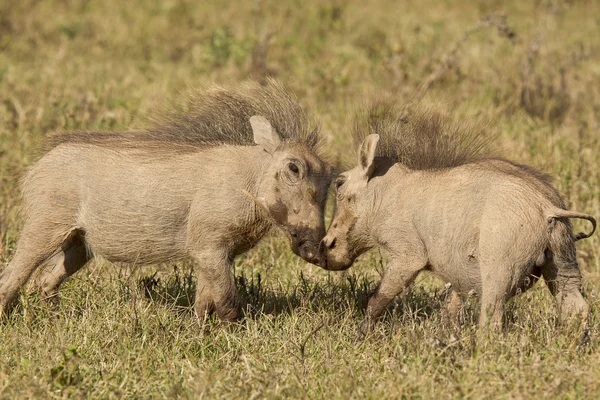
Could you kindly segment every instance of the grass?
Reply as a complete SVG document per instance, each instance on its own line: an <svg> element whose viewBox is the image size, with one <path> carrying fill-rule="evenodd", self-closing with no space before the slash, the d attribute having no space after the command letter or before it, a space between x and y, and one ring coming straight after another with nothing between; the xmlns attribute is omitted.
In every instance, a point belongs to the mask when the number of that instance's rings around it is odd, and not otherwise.
<svg viewBox="0 0 600 400"><path fill-rule="evenodd" d="M124 129L141 124L154 107L188 87L214 81L228 83L274 75L294 89L304 103L318 114L332 149L342 158L348 152L346 132L354 112L370 94L393 95L403 101L420 97L446 102L459 118L488 120L506 156L549 172L570 207L600 217L600 168L596 157L600 148L600 5L592 1L411 1L285 2L268 0L238 3L175 1L158 3L146 0L90 2L26 0L0 3L0 265L5 265L14 253L21 220L18 179L35 158L45 135L58 129ZM442 284L425 274L393 304L372 336L361 342L354 341L368 296L384 265L376 252L363 257L348 273L328 273L301 261L291 253L284 240L275 235L235 262L238 287L246 305L246 317L239 327L222 327L213 321L210 333L200 330L190 308L195 283L189 263L132 269L96 261L62 286L62 306L56 311L47 310L34 293L23 292L19 307L0 328L0 397L182 398L456 398L596 398L600 390L600 292L600 235L578 243L578 256L592 313L587 328L559 325L554 303L542 283L510 302L505 335L477 339L474 303L463 310L463 324L457 331L444 323L442 308L446 293Z"/></svg>

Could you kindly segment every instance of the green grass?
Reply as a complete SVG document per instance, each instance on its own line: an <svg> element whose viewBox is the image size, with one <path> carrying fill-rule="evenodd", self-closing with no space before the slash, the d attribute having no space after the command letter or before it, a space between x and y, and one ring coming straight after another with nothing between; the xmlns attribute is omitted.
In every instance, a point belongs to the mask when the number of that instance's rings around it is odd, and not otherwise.
<svg viewBox="0 0 600 400"><path fill-rule="evenodd" d="M89 2L27 0L0 2L0 265L6 265L13 255L21 221L18 180L37 155L45 134L62 129L125 129L141 125L152 110L187 87L215 81L228 84L270 73L294 89L305 105L317 112L331 148L341 159L347 157L348 129L352 114L370 95L394 95L402 102L423 95L428 99L445 102L458 118L487 120L506 156L550 172L570 207L600 217L600 27L600 5L592 1L405 1L304 1L216 2L171 1L158 4L150 0ZM600 235L578 243L578 256L592 313L587 328L559 325L553 300L541 283L509 304L505 334L477 340L475 303L465 308L462 328L455 330L445 325L442 310L446 293L439 281L424 275L392 305L372 336L361 342L354 342L369 292L376 286L382 266L378 252L363 257L348 273L328 273L295 257L282 239L275 235L235 262L235 273L247 313L239 327L222 327L212 320L210 332L201 331L190 307L195 284L189 263L134 269L97 260L62 286L62 306L56 311L47 310L34 293L24 292L18 308L0 328L0 397L61 397L352 398L542 398L596 398L600 392ZM507 17L488 20L482 18L501 13ZM576 229L588 227L576 221Z"/></svg>

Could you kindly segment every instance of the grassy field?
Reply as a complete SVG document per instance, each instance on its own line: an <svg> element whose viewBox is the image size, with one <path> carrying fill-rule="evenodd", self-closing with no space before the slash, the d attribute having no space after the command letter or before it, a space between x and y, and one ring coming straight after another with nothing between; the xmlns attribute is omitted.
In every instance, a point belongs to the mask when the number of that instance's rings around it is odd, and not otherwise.
<svg viewBox="0 0 600 400"><path fill-rule="evenodd" d="M318 115L333 152L342 158L348 155L347 132L354 111L372 94L393 95L402 101L422 97L444 102L459 118L488 120L504 154L515 161L531 164L555 176L555 183L570 207L600 218L600 2L575 0L499 1L270 1L132 1L10 0L0 2L0 269L6 265L14 253L21 220L18 181L37 153L45 135L57 129L126 129L139 125L152 110L187 87L214 81L229 84L253 77L275 76L296 91L304 104ZM385 265L377 251L364 257L346 273L328 273L294 256L283 239L275 234L234 264L239 290L246 303L246 318L238 328L214 326L210 334L201 332L190 308L195 284L190 263L143 268L127 268L96 260L62 286L62 305L56 313L48 310L34 293L22 293L19 307L0 328L0 397L193 398L598 398L600 391L600 234L578 243L578 256L592 313L587 328L559 325L553 300L542 283L510 302L504 335L477 340L473 303L462 311L463 324L457 331L445 325L442 310L446 294L443 284L426 275L394 303L372 336L358 343L354 340L368 297Z"/></svg>

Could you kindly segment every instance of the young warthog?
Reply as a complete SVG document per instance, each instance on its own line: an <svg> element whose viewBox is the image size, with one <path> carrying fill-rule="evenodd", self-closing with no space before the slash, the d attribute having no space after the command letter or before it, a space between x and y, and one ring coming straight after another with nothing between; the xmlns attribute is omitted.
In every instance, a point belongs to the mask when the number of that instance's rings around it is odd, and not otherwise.
<svg viewBox="0 0 600 400"><path fill-rule="evenodd" d="M290 236L292 250L306 260L318 264L318 245L325 233L323 214L332 169L318 156L319 138L317 131L309 129L310 120L293 95L276 82L271 81L264 87L251 83L232 89L214 87L195 93L188 103L144 131L110 133L80 132L57 135L48 152L33 165L23 181L25 220L14 258L0 276L0 312L5 309L37 267L44 264L46 272L39 278L41 292L47 297L56 297L60 284L89 261L93 252L113 262L153 264L189 257L196 261L198 279L195 308L200 318L215 310L222 320L236 320L240 312L230 266L235 257L253 247L275 224L283 227Z"/></svg>
<svg viewBox="0 0 600 400"><path fill-rule="evenodd" d="M366 124L357 123L354 136L359 144L358 166L338 176L336 183L337 209L328 231L321 244L322 267L329 270L342 270L350 267L357 256L374 247L383 248L389 256L389 265L376 291L369 300L361 333L366 333L388 304L423 270L429 270L451 284L454 291L454 309L462 296L472 291L479 295L481 300L480 326L501 326L505 301L519 292L527 289L542 275L556 300L563 317L578 313L587 313L588 306L581 293L581 276L576 257L574 241L591 236L596 225L593 217L567 209L547 176L529 167L485 155L486 142L480 131L453 123L440 113L420 110L403 117L397 115L393 105L382 103L372 107L367 114ZM593 226L592 233L573 235L569 217L589 220Z"/></svg>

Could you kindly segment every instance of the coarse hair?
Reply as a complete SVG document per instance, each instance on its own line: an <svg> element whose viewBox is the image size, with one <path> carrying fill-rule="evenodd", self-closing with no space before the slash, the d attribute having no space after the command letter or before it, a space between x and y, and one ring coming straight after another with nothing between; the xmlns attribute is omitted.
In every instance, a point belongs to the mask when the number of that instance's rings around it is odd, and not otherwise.
<svg viewBox="0 0 600 400"><path fill-rule="evenodd" d="M402 106L390 99L377 99L356 114L352 132L354 147L358 148L364 139L372 133L380 136L375 156L404 165L410 169L417 170L449 168L497 157L491 149L492 138L486 131L483 125L479 125L456 121L443 111L440 106L426 105L422 103Z"/></svg>
<svg viewBox="0 0 600 400"><path fill-rule="evenodd" d="M259 115L265 117L282 137L284 142L303 145L316 152L320 148L322 140L317 125L314 120L303 108L294 93L274 79L269 79L264 86L254 81L248 81L237 86L227 87L213 85L189 90L187 96L172 104L163 111L149 117L148 128L140 130L116 132L96 132L84 131L55 133L48 138L46 151L63 143L78 143L113 148L127 148L164 150L175 149L181 151L221 145L254 145L253 134L249 120L252 115Z"/></svg>
<svg viewBox="0 0 600 400"><path fill-rule="evenodd" d="M439 104L414 103L402 106L392 99L377 99L355 115L352 137L356 149L369 134L379 134L379 139L375 154L376 158L383 159L388 162L399 163L413 170L433 170L457 167L466 164L473 164L487 170L493 170L520 178L544 192L554 203L557 207L565 208L564 202L552 184L551 176L533 167L508 160L500 156L495 143L495 137L488 132L485 124L473 122L457 121Z"/></svg>

